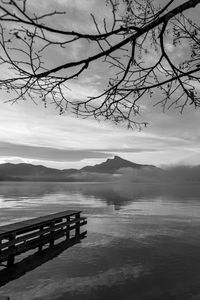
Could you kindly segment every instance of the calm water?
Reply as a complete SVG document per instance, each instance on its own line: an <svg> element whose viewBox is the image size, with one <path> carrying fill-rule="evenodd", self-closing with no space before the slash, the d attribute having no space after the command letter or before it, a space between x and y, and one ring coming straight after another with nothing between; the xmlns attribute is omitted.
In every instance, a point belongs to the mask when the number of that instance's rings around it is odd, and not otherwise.
<svg viewBox="0 0 200 300"><path fill-rule="evenodd" d="M200 187L196 184L184 185L134 184L85 183L81 184L75 183L0 183L0 221L1 225L68 209L81 209L88 218L88 236L82 242L64 251L60 255L21 277L0 288L0 295L9 295L12 300L46 299L65 300L107 300L168 299L188 299L195 300L200 299Z"/></svg>

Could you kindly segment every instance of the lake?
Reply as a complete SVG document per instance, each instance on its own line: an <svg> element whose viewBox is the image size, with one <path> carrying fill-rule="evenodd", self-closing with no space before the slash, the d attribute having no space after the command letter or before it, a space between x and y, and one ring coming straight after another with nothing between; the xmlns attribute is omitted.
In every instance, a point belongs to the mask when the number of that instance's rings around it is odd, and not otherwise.
<svg viewBox="0 0 200 300"><path fill-rule="evenodd" d="M16 222L43 215L69 209L83 210L83 215L88 216L87 237L82 242L62 252L57 256L19 278L8 283L0 288L0 295L9 295L11 300L62 300L109 300L114 299L118 300L181 299L188 299L195 300L200 299L200 190L199 184L176 184L172 185L140 183L75 183L1 182L0 187L0 225Z"/></svg>

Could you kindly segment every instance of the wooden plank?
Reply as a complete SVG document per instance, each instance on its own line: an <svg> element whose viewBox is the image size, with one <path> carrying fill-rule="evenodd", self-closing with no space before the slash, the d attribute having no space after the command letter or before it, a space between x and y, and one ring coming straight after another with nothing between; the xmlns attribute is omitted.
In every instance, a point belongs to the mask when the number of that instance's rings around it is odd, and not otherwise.
<svg viewBox="0 0 200 300"><path fill-rule="evenodd" d="M30 219L12 224L5 225L0 227L0 231L4 231L8 229L7 228L15 226L17 228L23 226L36 224L37 223L51 221L52 219L56 219L61 218L72 215L74 215L80 211L75 211L69 210L67 211L62 212L46 215L41 217L35 218Z"/></svg>
<svg viewBox="0 0 200 300"><path fill-rule="evenodd" d="M31 228L33 228L44 224L53 221L51 220L55 220L55 221L61 218L65 218L69 216L72 216L76 214L81 212L82 211L77 211L69 210L63 212L52 214L41 217L36 218L20 222L14 224L10 224L6 225L0 227L0 238L4 238L6 236L10 233L14 231L17 233L18 233L21 231L28 230Z"/></svg>

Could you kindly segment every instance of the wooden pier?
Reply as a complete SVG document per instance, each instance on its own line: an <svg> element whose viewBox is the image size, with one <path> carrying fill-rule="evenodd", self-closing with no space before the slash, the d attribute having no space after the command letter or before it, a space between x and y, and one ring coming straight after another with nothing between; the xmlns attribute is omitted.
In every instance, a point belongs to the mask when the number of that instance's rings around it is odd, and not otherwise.
<svg viewBox="0 0 200 300"><path fill-rule="evenodd" d="M65 237L66 240L70 242L72 240L77 239L77 240L87 233L86 231L81 233L81 227L87 223L86 217L81 217L81 211L75 211L69 210L62 212L48 215L41 217L28 220L16 223L3 226L0 227L0 263L1 265L6 262L5 266L9 267L14 265L15 259L16 256L21 254L32 249L38 248L38 251L41 251L44 246L49 244L50 247L54 246L54 242L59 239Z"/></svg>

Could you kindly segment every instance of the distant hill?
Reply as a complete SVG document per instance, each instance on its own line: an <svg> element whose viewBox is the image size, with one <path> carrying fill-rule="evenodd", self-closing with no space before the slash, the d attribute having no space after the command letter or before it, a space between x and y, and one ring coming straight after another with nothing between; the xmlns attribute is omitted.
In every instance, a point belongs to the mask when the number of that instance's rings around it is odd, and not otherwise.
<svg viewBox="0 0 200 300"><path fill-rule="evenodd" d="M121 158L118 156L114 156L114 158L112 159L108 159L104 162L100 164L96 164L95 166L87 166L82 168L81 171L87 172L102 173L115 173L120 169L125 168L129 168L140 169L145 167L149 167L156 168L155 166L149 165L137 164Z"/></svg>
<svg viewBox="0 0 200 300"><path fill-rule="evenodd" d="M79 170L75 169L68 169L60 170L39 165L25 164L26 163L14 164L8 163L4 164L0 164L0 180L19 180L24 181L28 180L41 181L68 181L87 180L83 175L87 173L103 173L112 174L117 173L119 169L126 168L143 169L141 168L147 167L156 168L156 167L148 165L137 164L121 158L116 156L112 159L108 159L104 162L100 164L93 166L86 166ZM94 176L92 174L91 178Z"/></svg>
<svg viewBox="0 0 200 300"><path fill-rule="evenodd" d="M21 180L43 178L58 178L63 176L62 171L56 169L44 167L45 166L40 165L24 164L26 163L15 164L8 163L4 164L0 164L0 178L3 180L5 178L16 180L21 179Z"/></svg>

